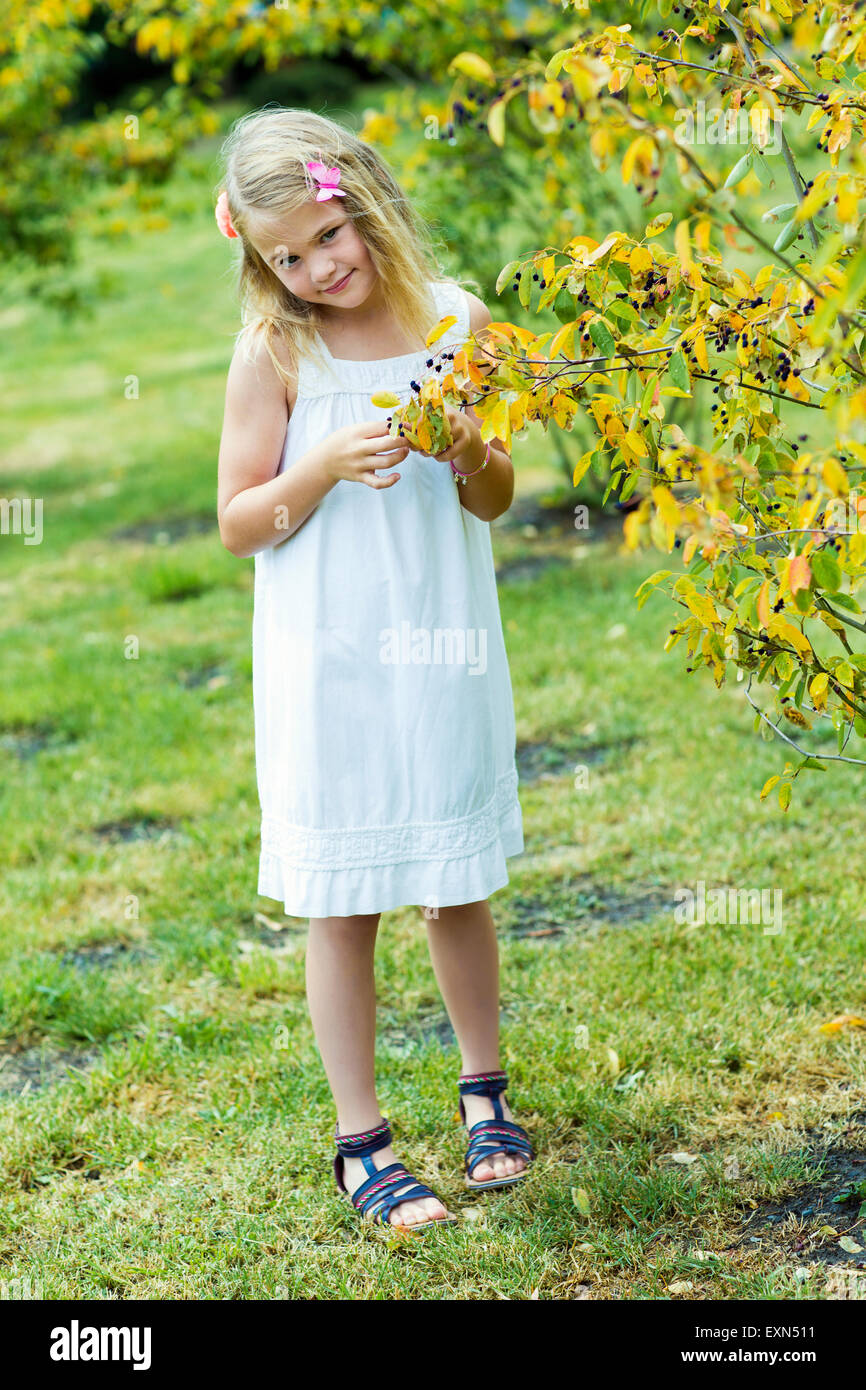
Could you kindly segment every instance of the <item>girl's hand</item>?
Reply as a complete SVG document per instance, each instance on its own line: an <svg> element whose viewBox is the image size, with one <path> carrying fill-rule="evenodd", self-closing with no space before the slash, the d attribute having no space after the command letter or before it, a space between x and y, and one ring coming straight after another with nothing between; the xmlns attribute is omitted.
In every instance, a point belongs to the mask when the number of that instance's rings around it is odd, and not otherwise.
<svg viewBox="0 0 866 1390"><path fill-rule="evenodd" d="M410 451L408 445L395 443L394 437L389 435L382 418L343 427L330 434L321 444L322 460L326 473L335 482L342 480L360 482L377 489L392 486L400 477L400 473L392 473L381 476L375 470L401 463Z"/></svg>
<svg viewBox="0 0 866 1390"><path fill-rule="evenodd" d="M483 460L486 450L481 438L480 429L473 419L467 416L459 410L445 405L445 413L451 429L452 443L445 449L431 456L442 462L464 460L458 465L466 472L481 464Z"/></svg>

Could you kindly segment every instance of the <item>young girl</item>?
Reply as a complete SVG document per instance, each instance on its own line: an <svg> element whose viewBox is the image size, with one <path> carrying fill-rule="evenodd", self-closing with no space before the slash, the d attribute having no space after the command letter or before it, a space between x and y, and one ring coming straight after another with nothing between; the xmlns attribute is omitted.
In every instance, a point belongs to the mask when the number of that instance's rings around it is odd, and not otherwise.
<svg viewBox="0 0 866 1390"><path fill-rule="evenodd" d="M416 1229L456 1218L397 1161L376 1097L374 947L381 912L409 904L423 908L433 968L461 1050L460 1109L469 1130L465 1181L471 1187L502 1187L523 1178L533 1150L502 1096L508 1079L498 1066L498 948L487 896L508 883L506 859L524 850L515 761L515 723L488 525L509 507L513 493L513 464L501 440L483 444L475 411L448 409L453 443L431 457L387 435L387 409L370 403L383 390L406 402L421 379L492 318L482 302L439 273L426 231L377 151L328 118L303 110L269 108L238 120L224 145L226 173L216 212L221 231L241 242L240 286L244 323L229 370L219 464L218 510L221 540L234 555L255 558L253 661L256 768L262 815L258 893L283 901L286 914L310 917L306 970L312 1024L337 1111L335 1181L365 1217ZM447 313L457 320L431 350L423 343L432 326Z"/></svg>

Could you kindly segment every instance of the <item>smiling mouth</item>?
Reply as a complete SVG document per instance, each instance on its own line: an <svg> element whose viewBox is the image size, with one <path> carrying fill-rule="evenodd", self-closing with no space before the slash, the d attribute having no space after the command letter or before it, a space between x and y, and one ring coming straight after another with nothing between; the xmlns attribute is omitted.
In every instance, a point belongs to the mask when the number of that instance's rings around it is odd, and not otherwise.
<svg viewBox="0 0 866 1390"><path fill-rule="evenodd" d="M342 289L347 283L353 271L350 271L342 280L323 292L328 293L335 293Z"/></svg>

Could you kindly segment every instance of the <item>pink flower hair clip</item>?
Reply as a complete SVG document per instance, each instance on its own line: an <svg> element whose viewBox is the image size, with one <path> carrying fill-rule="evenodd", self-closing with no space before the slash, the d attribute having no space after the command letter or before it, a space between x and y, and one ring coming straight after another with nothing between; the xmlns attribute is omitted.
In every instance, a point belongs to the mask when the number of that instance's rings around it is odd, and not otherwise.
<svg viewBox="0 0 866 1390"><path fill-rule="evenodd" d="M220 194L215 209L215 216L218 227L222 234L228 238L237 238L238 234L232 223L229 210L227 193L224 189Z"/></svg>
<svg viewBox="0 0 866 1390"><path fill-rule="evenodd" d="M316 195L316 201L323 201L336 196L345 197L345 192L336 187L341 179L341 171L336 167L329 168L319 161L308 161L305 166L319 185Z"/></svg>

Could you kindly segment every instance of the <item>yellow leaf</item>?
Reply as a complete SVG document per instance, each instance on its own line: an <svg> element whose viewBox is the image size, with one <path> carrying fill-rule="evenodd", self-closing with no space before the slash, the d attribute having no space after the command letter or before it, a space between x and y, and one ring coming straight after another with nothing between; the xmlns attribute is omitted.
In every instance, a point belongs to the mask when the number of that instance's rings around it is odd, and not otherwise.
<svg viewBox="0 0 866 1390"><path fill-rule="evenodd" d="M668 488L662 485L655 485L651 490L653 500L664 522L668 525L677 526L680 521L680 509L675 497Z"/></svg>
<svg viewBox="0 0 866 1390"><path fill-rule="evenodd" d="M810 585L812 576L808 558L803 554L792 556L789 563L788 572L789 585L792 595L801 589L808 589Z"/></svg>
<svg viewBox="0 0 866 1390"><path fill-rule="evenodd" d="M824 672L819 672L812 680L809 686L809 690L813 703L818 710L823 709L826 703L826 693L828 688L829 678L828 673Z"/></svg>
<svg viewBox="0 0 866 1390"><path fill-rule="evenodd" d="M768 626L769 635L781 637L791 643L799 653L808 656L812 655L812 649L808 640L800 630L785 620L779 615L775 615Z"/></svg>
<svg viewBox="0 0 866 1390"><path fill-rule="evenodd" d="M590 449L581 458L575 467L573 475L573 486L576 487L582 479L590 466L595 449Z"/></svg>
<svg viewBox="0 0 866 1390"><path fill-rule="evenodd" d="M639 457L643 458L648 456L648 450L644 440L635 430L628 430L624 436L624 440L633 453Z"/></svg>
<svg viewBox="0 0 866 1390"><path fill-rule="evenodd" d="M769 627L770 619L769 591L770 585L769 581L765 581L759 592L756 605L758 617L761 626L766 629Z"/></svg>
<svg viewBox="0 0 866 1390"><path fill-rule="evenodd" d="M629 264L633 275L638 275L650 269L653 264L653 258L651 253L646 247L640 246L635 246L630 255L629 260Z"/></svg>
<svg viewBox="0 0 866 1390"><path fill-rule="evenodd" d="M621 169L621 176L624 184L629 184L642 143L642 137L637 137L629 146L623 158Z"/></svg>
<svg viewBox="0 0 866 1390"><path fill-rule="evenodd" d="M370 397L371 403L378 407L385 408L393 408L400 404L399 398L395 394L388 392L379 392Z"/></svg>
<svg viewBox="0 0 866 1390"><path fill-rule="evenodd" d="M500 439L507 445L510 440L510 416L508 403L500 397L487 419L492 428L492 435Z"/></svg>
<svg viewBox="0 0 866 1390"><path fill-rule="evenodd" d="M672 219L672 214L668 213L663 213L655 217L645 229L645 235L649 237L655 236L661 233L669 224Z"/></svg>
<svg viewBox="0 0 866 1390"><path fill-rule="evenodd" d="M828 1022L820 1026L820 1031L830 1034L838 1032L846 1026L862 1028L866 1028L866 1020L857 1015L851 1014L842 1014L834 1018Z"/></svg>
<svg viewBox="0 0 866 1390"><path fill-rule="evenodd" d="M455 56L449 64L448 72L460 72L474 79L492 85L496 83L495 74L489 63L479 55L472 52L464 51Z"/></svg>
<svg viewBox="0 0 866 1390"><path fill-rule="evenodd" d="M690 562L698 545L699 537L694 533L687 538L683 547L682 562L686 567Z"/></svg>
<svg viewBox="0 0 866 1390"><path fill-rule="evenodd" d="M580 325L576 322L571 322L566 324L556 333L549 346L548 354L550 359L555 358L561 350L568 353L571 340L575 331Z"/></svg>
<svg viewBox="0 0 866 1390"><path fill-rule="evenodd" d="M705 372L709 372L708 360L705 337L703 333L699 333L695 336L693 345L695 355L702 370Z"/></svg>
<svg viewBox="0 0 866 1390"><path fill-rule="evenodd" d="M456 315L448 315L438 321L430 331L426 337L425 342L428 347L437 341L457 320Z"/></svg>
<svg viewBox="0 0 866 1390"><path fill-rule="evenodd" d="M640 510L636 509L626 515L624 523L624 536L626 548L630 550L636 549L639 545L641 525L642 521Z"/></svg>
<svg viewBox="0 0 866 1390"><path fill-rule="evenodd" d="M679 222L675 231L674 242L677 255L684 268L690 269L694 265L691 254L688 218Z"/></svg>
<svg viewBox="0 0 866 1390"><path fill-rule="evenodd" d="M817 182L801 201L794 215L794 220L798 222L806 221L815 215L821 208L827 199L827 195L824 191L821 183Z"/></svg>
<svg viewBox="0 0 866 1390"><path fill-rule="evenodd" d="M505 99L500 99L490 106L488 114L488 129L492 142L499 147L504 146L505 130Z"/></svg>
<svg viewBox="0 0 866 1390"><path fill-rule="evenodd" d="M847 495L849 490L847 474L841 464L834 457L830 456L824 461L822 472L823 479L832 492L837 495Z"/></svg>

